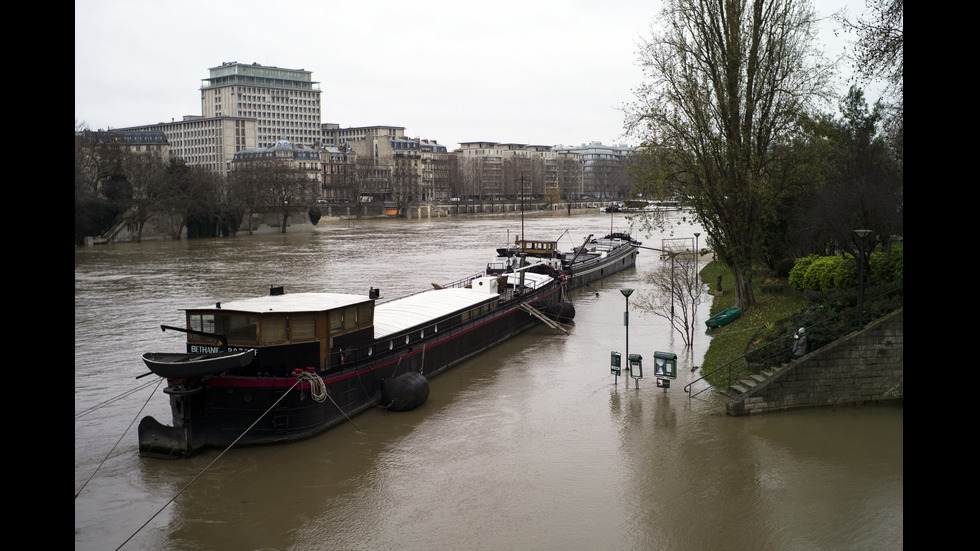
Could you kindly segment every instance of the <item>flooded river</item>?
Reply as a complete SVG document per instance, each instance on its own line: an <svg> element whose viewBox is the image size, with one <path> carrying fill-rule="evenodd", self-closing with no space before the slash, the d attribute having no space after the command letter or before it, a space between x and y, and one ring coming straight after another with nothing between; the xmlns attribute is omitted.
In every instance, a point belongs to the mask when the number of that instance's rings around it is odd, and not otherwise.
<svg viewBox="0 0 980 551"><path fill-rule="evenodd" d="M366 294L373 285L389 298L477 273L499 248L522 232L520 215L500 218L321 222L314 232L78 248L75 255L75 549L424 551L433 550L778 550L901 549L903 545L903 409L896 408L818 409L745 418L726 417L723 399L708 391L690 401L682 387L695 377L710 337L699 329L693 349L686 351L663 318L630 312L629 352L643 354L647 376L636 383L609 374L610 351L625 352L623 286L644 290L638 275L661 263L655 252L642 251L634 268L572 293L577 318L568 337L541 325L433 380L429 400L413 412L370 411L318 437L288 445L208 451L189 459L171 461L138 457L136 425L145 414L170 423L169 401L138 359L143 352L182 350L182 334L160 331L160 324L184 326L181 308L264 294L270 285L284 285L286 292L332 291ZM630 230L619 214L526 216L523 225L528 239L559 239L563 249L580 244L586 235ZM651 365L655 350L679 355L678 377L668 389L657 388ZM659 248L663 237L691 237L696 228L681 225L673 235L641 235L645 245ZM700 328L710 306L705 302L698 313Z"/></svg>

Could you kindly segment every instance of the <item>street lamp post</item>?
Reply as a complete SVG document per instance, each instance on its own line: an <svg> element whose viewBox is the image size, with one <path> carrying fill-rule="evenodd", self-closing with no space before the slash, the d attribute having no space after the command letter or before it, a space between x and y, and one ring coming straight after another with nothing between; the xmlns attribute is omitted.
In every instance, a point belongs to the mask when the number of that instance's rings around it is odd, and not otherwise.
<svg viewBox="0 0 980 551"><path fill-rule="evenodd" d="M626 335L626 352L625 356L627 360L627 369L629 369L629 300L628 302L629 296L633 293L633 289L629 288L620 289L620 290L626 300L626 309L624 313L624 323Z"/></svg>
<svg viewBox="0 0 980 551"><path fill-rule="evenodd" d="M700 297L698 282L699 280L699 264L700 254L698 240L701 232L694 232L695 240L694 261L695 281L694 285L697 292L693 296ZM697 300L692 300L692 316L691 320L692 324L695 323ZM692 340L693 338L693 331L692 333Z"/></svg>
<svg viewBox="0 0 980 551"><path fill-rule="evenodd" d="M863 229L854 230L855 235L858 237L859 243L860 258L859 259L859 298L858 302L859 318L859 329L863 329L863 293L864 279L863 275L864 255L864 247L866 238L871 232L871 230Z"/></svg>

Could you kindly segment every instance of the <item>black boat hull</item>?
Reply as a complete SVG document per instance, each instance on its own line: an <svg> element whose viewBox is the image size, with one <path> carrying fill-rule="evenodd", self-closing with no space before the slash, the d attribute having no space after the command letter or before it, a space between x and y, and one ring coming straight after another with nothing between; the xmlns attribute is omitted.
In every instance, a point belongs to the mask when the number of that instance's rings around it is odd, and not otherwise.
<svg viewBox="0 0 980 551"><path fill-rule="evenodd" d="M635 266L638 251L636 247L624 245L609 252L607 256L575 263L572 267L566 270L569 288L573 289L590 283L631 267Z"/></svg>
<svg viewBox="0 0 980 551"><path fill-rule="evenodd" d="M239 377L226 375L192 380L171 379L166 390L170 397L174 425L168 427L151 418L144 418L139 427L140 455L169 458L188 457L204 448L278 443L308 438L344 422L369 408L381 406L381 390L385 382L405 373L416 372L429 379L490 348L538 324L538 319L519 307L523 301L543 311L561 302L562 286L556 282L546 288L531 292L526 300L515 302L474 318L463 324L428 335L423 339L318 374L323 381L327 399L314 401L312 383L292 377Z"/></svg>
<svg viewBox="0 0 980 551"><path fill-rule="evenodd" d="M165 392L170 396L173 426L166 426L151 418L144 418L139 427L139 447L141 455L171 458L188 457L205 448L278 443L308 438L345 422L367 409L386 406L380 402L384 384L406 373L418 373L429 379L540 323L540 319L522 308L525 304L564 323L574 316L574 308L563 301L566 289L582 286L635 265L637 250L634 246L620 246L602 255L576 263L574 268L557 277L545 287L526 291L522 297L508 301L452 327L439 326L438 330L413 333L410 342L405 342L406 333L376 344L377 348L347 356L348 362L315 372L317 380L300 376L236 376L232 373L189 378L170 378ZM295 365L303 371L312 367ZM326 395L316 400L320 390Z"/></svg>

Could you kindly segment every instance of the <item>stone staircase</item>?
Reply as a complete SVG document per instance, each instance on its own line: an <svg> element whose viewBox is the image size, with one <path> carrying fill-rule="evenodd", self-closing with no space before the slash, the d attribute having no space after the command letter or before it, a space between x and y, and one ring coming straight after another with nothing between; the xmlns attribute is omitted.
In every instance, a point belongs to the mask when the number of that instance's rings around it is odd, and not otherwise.
<svg viewBox="0 0 980 551"><path fill-rule="evenodd" d="M791 364L783 364L779 366L771 366L770 368L763 370L761 374L748 374L747 377L741 379L728 390L719 391L719 393L731 399L737 399L751 390L766 383L777 374L787 368Z"/></svg>

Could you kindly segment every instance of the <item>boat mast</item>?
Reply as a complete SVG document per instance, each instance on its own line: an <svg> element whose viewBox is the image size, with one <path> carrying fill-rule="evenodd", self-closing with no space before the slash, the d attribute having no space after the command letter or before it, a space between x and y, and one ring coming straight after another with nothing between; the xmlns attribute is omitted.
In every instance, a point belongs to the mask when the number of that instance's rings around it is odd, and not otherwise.
<svg viewBox="0 0 980 551"><path fill-rule="evenodd" d="M520 182L521 208L521 247L519 251L520 262L519 266L522 268L526 265L525 260L526 253L524 251L525 244L524 223L524 180L523 171L521 171ZM523 295L524 289L525 277L525 273L522 269L520 272L520 279L519 283L520 291Z"/></svg>
<svg viewBox="0 0 980 551"><path fill-rule="evenodd" d="M523 170L521 173L520 179L521 209L521 226L522 230L521 235L521 239L524 240L525 239L524 230L524 181Z"/></svg>

